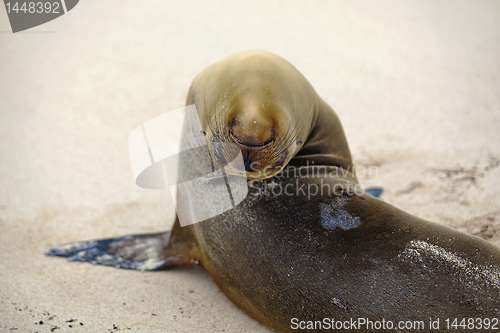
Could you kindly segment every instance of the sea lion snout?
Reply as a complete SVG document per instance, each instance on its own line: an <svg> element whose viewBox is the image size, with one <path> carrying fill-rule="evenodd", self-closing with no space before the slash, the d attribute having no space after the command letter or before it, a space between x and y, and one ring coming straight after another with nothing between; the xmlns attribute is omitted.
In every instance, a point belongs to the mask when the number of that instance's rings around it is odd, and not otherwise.
<svg viewBox="0 0 500 333"><path fill-rule="evenodd" d="M260 179L268 177L278 165L275 163L270 164L274 150L273 148L279 139L279 131L277 120L273 117L275 111L264 107L264 104L246 101L248 103L242 103L239 108L235 108L234 112L228 115L228 138L232 143L236 144L241 152L247 177L255 179ZM263 170L266 168L270 170Z"/></svg>
<svg viewBox="0 0 500 333"><path fill-rule="evenodd" d="M233 119L230 128L230 134L233 140L240 146L245 149L259 149L269 144L275 140L276 136L276 130L272 123L269 121L246 116L242 117L233 117Z"/></svg>
<svg viewBox="0 0 500 333"><path fill-rule="evenodd" d="M243 122L233 119L229 133L231 138L240 148L244 161L245 171L251 173L259 170L261 167L262 150L264 150L275 141L276 135L276 131L274 127L257 120L247 122Z"/></svg>
<svg viewBox="0 0 500 333"><path fill-rule="evenodd" d="M252 134L248 135L236 134L237 133L242 133L237 129L235 132L232 128L230 131L230 135L233 140L237 144L242 148L252 150L260 149L270 144L275 140L276 132L273 126L269 129L265 129L265 132L261 135L256 135Z"/></svg>

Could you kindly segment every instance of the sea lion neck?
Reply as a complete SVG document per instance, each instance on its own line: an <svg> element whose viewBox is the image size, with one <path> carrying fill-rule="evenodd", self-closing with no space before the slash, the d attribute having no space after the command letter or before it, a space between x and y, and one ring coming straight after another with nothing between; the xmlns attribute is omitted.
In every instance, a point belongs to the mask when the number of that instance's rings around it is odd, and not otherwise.
<svg viewBox="0 0 500 333"><path fill-rule="evenodd" d="M313 165L321 165L341 167L355 175L354 168L351 155L345 135L340 121L335 113L324 101L320 99L319 106L319 110L312 129L308 136L307 140L295 156L288 164L295 167L301 167Z"/></svg>

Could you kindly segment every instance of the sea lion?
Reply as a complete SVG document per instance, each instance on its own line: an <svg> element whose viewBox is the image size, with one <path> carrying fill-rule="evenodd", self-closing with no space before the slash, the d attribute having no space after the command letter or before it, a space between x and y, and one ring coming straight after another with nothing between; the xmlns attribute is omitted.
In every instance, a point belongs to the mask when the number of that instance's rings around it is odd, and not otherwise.
<svg viewBox="0 0 500 333"><path fill-rule="evenodd" d="M237 178L241 171L230 166L235 153L220 143L239 147L244 157L249 194L238 206L204 221L181 228L178 218L171 231L166 233L131 236L63 245L49 250L47 254L125 268L154 270L180 265L199 265L206 269L223 293L237 306L252 317L278 332L339 330L370 331L374 329L403 332L414 328L447 330L446 321L465 318L468 329L480 329L484 323L475 319L471 322L466 318L490 318L490 324L500 317L500 250L482 239L412 216L366 193L360 193L347 142L338 117L297 70L282 58L264 51L248 51L233 55L206 69L193 81L186 104L196 104L209 152L216 167L225 166ZM204 200L216 205L218 199L211 195L212 181L201 182L180 199L178 209L189 210ZM197 178L200 164L212 161L180 160L182 177ZM183 129L189 133L191 120L187 118ZM183 145L188 148L191 144L187 138Z"/></svg>

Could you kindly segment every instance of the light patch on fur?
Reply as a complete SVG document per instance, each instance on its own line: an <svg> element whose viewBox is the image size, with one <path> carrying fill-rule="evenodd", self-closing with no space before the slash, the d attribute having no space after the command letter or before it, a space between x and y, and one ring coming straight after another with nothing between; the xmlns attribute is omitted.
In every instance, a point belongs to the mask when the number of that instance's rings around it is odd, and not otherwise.
<svg viewBox="0 0 500 333"><path fill-rule="evenodd" d="M346 230L354 228L358 226L361 222L359 217L351 216L348 212L343 209L343 207L347 201L347 197L344 196L340 197L336 197L330 204L326 204L320 203L320 213L322 222L322 226L327 229L342 228L340 229Z"/></svg>
<svg viewBox="0 0 500 333"><path fill-rule="evenodd" d="M451 272L456 273L462 282L471 286L477 285L477 282L482 282L494 287L500 289L500 269L491 265L487 266L475 264L466 258L462 257L439 246L431 244L421 240L415 240L408 243L404 251L398 255L399 259L405 262L419 263L424 267L428 269L432 269L433 264L444 265L449 267Z"/></svg>

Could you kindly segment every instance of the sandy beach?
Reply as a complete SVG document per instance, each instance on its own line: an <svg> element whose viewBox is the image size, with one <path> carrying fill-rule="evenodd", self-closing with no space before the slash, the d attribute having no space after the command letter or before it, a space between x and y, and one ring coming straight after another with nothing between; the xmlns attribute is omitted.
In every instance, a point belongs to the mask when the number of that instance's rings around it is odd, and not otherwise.
<svg viewBox="0 0 500 333"><path fill-rule="evenodd" d="M496 1L368 1L291 3L283 1L232 2L84 0L62 17L31 29L13 34L5 10L0 9L0 332L272 332L241 311L222 294L207 273L199 267L181 267L159 272L130 271L78 262L43 255L50 247L74 241L169 230L176 214L168 192L138 188L134 183L127 145L128 134L145 121L183 106L191 80L204 68L230 54L247 49L262 49L281 55L299 69L341 118L362 185L383 187L382 199L414 215L479 236L500 247L500 3Z"/></svg>

